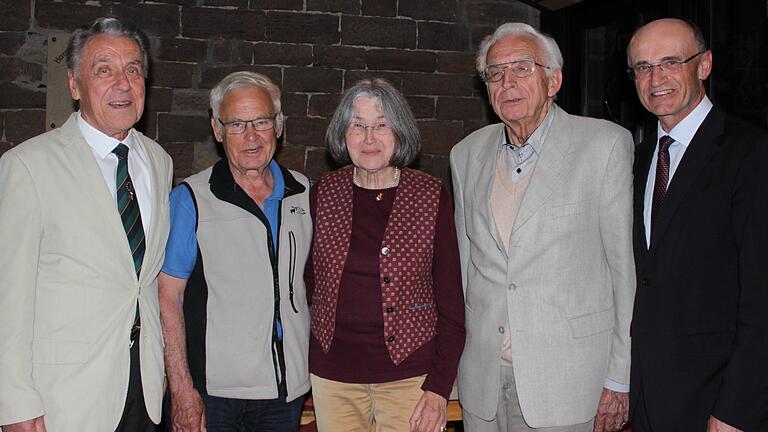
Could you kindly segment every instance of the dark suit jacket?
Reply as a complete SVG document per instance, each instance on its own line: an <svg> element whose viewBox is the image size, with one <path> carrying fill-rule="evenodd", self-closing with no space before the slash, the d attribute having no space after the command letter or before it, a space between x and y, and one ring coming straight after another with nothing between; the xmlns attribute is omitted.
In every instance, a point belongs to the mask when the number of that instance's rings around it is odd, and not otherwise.
<svg viewBox="0 0 768 432"><path fill-rule="evenodd" d="M656 145L654 137L638 146L635 160L634 245L638 281L631 332L632 342L631 402L634 413L642 400L654 431L704 431L710 415L741 429L749 431L768 431L768 136L765 132L731 117L714 107L696 133L673 177L656 222L649 249L646 244L643 211L643 200L648 172Z"/></svg>

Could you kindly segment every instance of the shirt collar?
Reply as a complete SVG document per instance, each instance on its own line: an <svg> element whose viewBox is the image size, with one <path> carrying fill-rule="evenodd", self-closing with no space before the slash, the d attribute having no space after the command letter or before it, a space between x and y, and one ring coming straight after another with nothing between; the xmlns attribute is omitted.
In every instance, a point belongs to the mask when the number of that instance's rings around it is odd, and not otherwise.
<svg viewBox="0 0 768 432"><path fill-rule="evenodd" d="M540 154L542 147L555 115L554 105L551 105L548 110L547 114L542 122L531 135L525 143L531 146L536 154ZM509 139L506 125L502 129L502 134L501 138L502 142L502 146L507 145L514 146Z"/></svg>
<svg viewBox="0 0 768 432"><path fill-rule="evenodd" d="M285 181L283 177L282 172L277 162L274 159L269 162L269 168L272 174L274 183L272 194L266 199L272 200L276 200L278 201L283 199L285 191Z"/></svg>
<svg viewBox="0 0 768 432"><path fill-rule="evenodd" d="M681 121L668 133L664 130L659 121L657 128L657 140L663 136L668 135L678 142L686 147L689 145L698 129L705 119L713 106L709 98L705 95L698 105Z"/></svg>
<svg viewBox="0 0 768 432"><path fill-rule="evenodd" d="M96 154L103 158L107 157L118 144L122 143L132 150L135 148L134 143L134 129L130 129L129 133L124 140L120 141L109 136L100 131L85 121L80 112L77 115L78 126L86 141Z"/></svg>

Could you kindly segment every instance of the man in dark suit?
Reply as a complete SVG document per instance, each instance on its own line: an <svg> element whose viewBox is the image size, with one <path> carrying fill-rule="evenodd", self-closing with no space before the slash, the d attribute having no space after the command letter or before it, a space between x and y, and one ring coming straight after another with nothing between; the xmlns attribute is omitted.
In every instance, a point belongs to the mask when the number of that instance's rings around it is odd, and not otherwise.
<svg viewBox="0 0 768 432"><path fill-rule="evenodd" d="M663 19L646 24L633 35L628 48L629 72L643 106L658 117L658 132L638 146L635 159L634 244L638 280L632 327L631 409L635 431L768 431L768 136L765 132L731 117L713 105L706 96L703 83L712 71L712 55L695 25L681 20Z"/></svg>

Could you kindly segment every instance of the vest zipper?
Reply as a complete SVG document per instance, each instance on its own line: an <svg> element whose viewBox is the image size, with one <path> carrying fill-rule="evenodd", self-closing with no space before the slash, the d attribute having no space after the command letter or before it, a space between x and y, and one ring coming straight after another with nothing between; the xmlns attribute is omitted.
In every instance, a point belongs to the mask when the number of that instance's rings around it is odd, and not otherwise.
<svg viewBox="0 0 768 432"><path fill-rule="evenodd" d="M289 297L292 308L295 313L299 313L295 305L294 300L294 281L296 265L296 241L295 236L292 230L288 232L289 244L289 268L290 266L289 275Z"/></svg>

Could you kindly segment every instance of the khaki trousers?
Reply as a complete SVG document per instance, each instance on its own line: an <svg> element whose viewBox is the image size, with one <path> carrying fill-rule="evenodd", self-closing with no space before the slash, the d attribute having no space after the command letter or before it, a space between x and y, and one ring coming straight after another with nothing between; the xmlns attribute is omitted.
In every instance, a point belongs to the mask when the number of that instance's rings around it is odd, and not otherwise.
<svg viewBox="0 0 768 432"><path fill-rule="evenodd" d="M315 414L318 432L368 432L375 421L377 432L410 432L409 420L417 403L423 394L421 387L426 377L425 375L390 382L374 384L362 384L346 383L325 379L310 373Z"/></svg>

